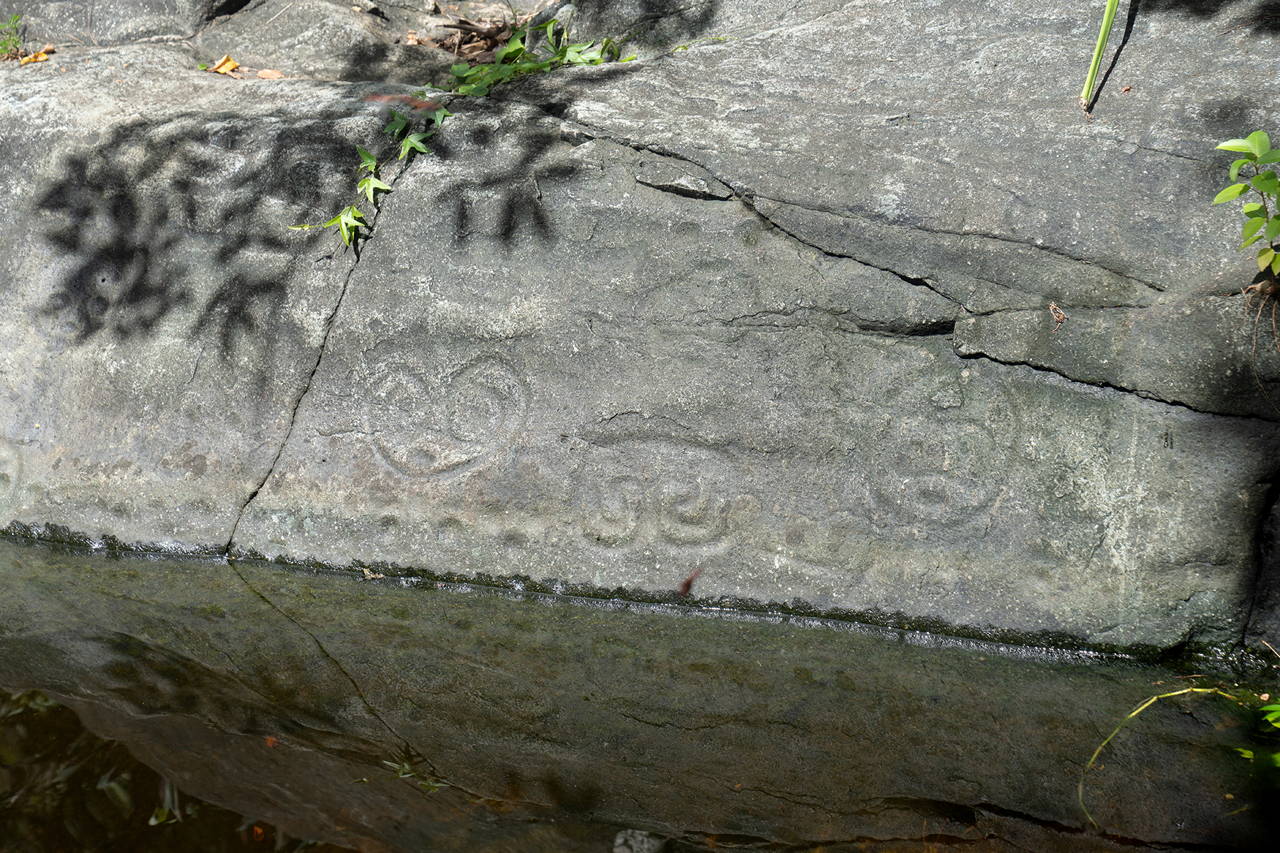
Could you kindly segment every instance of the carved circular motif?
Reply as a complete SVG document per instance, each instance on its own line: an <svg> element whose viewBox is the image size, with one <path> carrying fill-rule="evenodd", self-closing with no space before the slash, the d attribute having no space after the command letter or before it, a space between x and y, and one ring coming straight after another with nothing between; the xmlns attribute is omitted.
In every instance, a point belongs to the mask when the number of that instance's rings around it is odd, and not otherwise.
<svg viewBox="0 0 1280 853"><path fill-rule="evenodd" d="M373 372L367 411L367 429L379 454L393 469L408 476L430 476L461 472L476 466L495 452L510 445L523 426L527 410L527 389L524 381L509 364L494 356L482 357L439 377L429 374L425 366L406 361L387 362Z"/></svg>

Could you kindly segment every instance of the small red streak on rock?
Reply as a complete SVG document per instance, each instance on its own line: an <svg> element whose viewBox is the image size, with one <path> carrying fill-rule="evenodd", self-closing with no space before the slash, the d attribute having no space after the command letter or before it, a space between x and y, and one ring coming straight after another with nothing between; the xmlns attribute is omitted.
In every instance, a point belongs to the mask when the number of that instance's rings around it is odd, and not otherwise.
<svg viewBox="0 0 1280 853"><path fill-rule="evenodd" d="M269 748L274 748L279 745L279 741L276 737L268 735L264 737L264 741L265 745Z"/></svg>
<svg viewBox="0 0 1280 853"><path fill-rule="evenodd" d="M381 103L398 104L406 106L412 110L434 110L440 107L439 102L418 99L408 95L398 94L373 94L365 96L364 101Z"/></svg>
<svg viewBox="0 0 1280 853"><path fill-rule="evenodd" d="M700 567L694 570L682 581L678 588L679 596L686 597L690 594L693 584L702 572L702 568Z"/></svg>

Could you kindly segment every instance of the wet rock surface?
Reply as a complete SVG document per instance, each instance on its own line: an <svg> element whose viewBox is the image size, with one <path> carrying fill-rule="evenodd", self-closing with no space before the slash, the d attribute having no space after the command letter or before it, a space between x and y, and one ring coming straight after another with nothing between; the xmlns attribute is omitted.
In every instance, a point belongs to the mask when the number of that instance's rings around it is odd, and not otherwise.
<svg viewBox="0 0 1280 853"><path fill-rule="evenodd" d="M1232 748L1249 745L1247 726L1231 703L1203 699L1159 704L1115 741L1084 790L1101 829L1089 830L1075 800L1080 768L1109 726L1177 673L1156 667L981 644L943 644L923 633L865 632L828 623L715 616L691 609L496 593L479 588L409 585L251 563L103 557L0 542L0 686L46 690L76 708L89 728L116 740L192 795L271 823L290 834L369 850L688 851L733 845L766 849L1068 851L1264 849L1268 805ZM408 762L405 779L382 762Z"/></svg>
<svg viewBox="0 0 1280 853"><path fill-rule="evenodd" d="M97 16L89 48L50 33L89 25L54 3L18 8L60 51L40 66L0 65L0 206L9 218L0 272L0 525L27 532L379 569L382 573L478 574L646 594L673 590L697 568L696 596L859 613L881 621L1162 648L1275 634L1260 536L1274 504L1280 366L1267 313L1245 312L1248 263L1232 246L1233 213L1207 205L1226 169L1213 144L1256 127L1276 127L1276 106L1247 96L1259 73L1252 56L1274 54L1276 29L1248 3L1205 17L1157 6L1141 10L1091 122L1072 107L1073 81L1097 26L1091 4L945 8L933 3L834 3L575 4L583 35L633 33L641 60L522 81L485 101L456 102L433 151L398 174L358 258L331 235L286 228L325 219L353 198L353 146L377 147L386 105L368 96L409 95L446 60L401 38L431 11L406 5L374 11L316 2L155 11L167 24L117 30ZM194 68L223 51L286 72L290 80L232 80Z"/></svg>

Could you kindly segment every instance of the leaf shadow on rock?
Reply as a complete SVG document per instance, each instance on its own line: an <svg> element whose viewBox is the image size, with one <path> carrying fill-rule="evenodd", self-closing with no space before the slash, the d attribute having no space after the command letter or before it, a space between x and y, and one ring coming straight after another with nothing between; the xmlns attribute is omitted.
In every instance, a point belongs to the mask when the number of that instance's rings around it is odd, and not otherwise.
<svg viewBox="0 0 1280 853"><path fill-rule="evenodd" d="M589 30L588 37L608 36L624 40L629 44L660 50L671 47L678 43L703 36L716 19L722 0L573 0L575 22L580 20Z"/></svg>
<svg viewBox="0 0 1280 853"><path fill-rule="evenodd" d="M1232 23L1232 29L1245 29L1269 33L1280 32L1280 0L1134 0L1133 6L1141 5L1143 11L1153 13L1169 13L1200 18L1210 18L1227 11L1240 12L1239 19Z"/></svg>
<svg viewBox="0 0 1280 853"><path fill-rule="evenodd" d="M284 316L292 281L306 275L307 249L331 234L290 232L287 225L313 221L339 206L352 189L342 166L350 160L351 142L335 134L332 121L320 116L292 121L189 114L158 120L140 120L112 129L92 147L66 156L59 178L39 189L35 205L44 242L52 249L55 281L39 312L42 323L56 318L70 344L79 345L101 337L120 342L164 334L214 339L223 358L254 366L263 382L283 339L302 335Z"/></svg>
<svg viewBox="0 0 1280 853"><path fill-rule="evenodd" d="M578 165L558 155L563 138L560 130L543 121L519 122L517 131L511 132L502 115L513 106L536 109L549 119L566 115L573 100L594 86L631 71L630 65L611 64L529 77L503 88L497 97L454 101L453 112L475 119L461 137L449 137L450 123L445 123L445 132L432 141L433 155L443 160L464 163L463 176L443 183L436 194L438 204L451 210L455 244L464 244L477 237L492 237L509 247L526 231L546 243L557 237L542 204L540 181L568 180L578 171ZM496 217L482 217L481 206L497 205ZM482 233L482 219L493 223L493 233Z"/></svg>

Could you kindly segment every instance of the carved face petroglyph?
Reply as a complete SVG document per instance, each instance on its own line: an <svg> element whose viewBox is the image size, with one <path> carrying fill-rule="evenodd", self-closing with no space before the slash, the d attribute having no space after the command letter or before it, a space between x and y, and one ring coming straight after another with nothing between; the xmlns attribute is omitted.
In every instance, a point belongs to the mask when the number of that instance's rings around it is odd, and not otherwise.
<svg viewBox="0 0 1280 853"><path fill-rule="evenodd" d="M455 474L475 468L498 450L508 447L524 425L528 402L527 384L508 363L495 356L484 356L441 375L432 375L424 364L400 360L386 363L373 369L366 412L368 433L384 462L403 475L419 477Z"/></svg>

